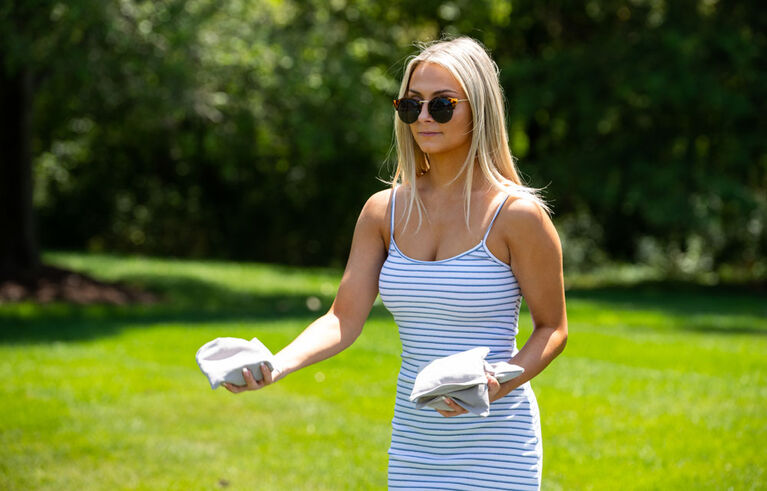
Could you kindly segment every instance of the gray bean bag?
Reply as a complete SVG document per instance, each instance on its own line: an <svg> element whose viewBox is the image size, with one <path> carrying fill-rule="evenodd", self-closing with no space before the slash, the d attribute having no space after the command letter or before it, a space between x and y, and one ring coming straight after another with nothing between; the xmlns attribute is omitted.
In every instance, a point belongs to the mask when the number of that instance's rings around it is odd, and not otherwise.
<svg viewBox="0 0 767 491"><path fill-rule="evenodd" d="M479 347L434 360L422 368L416 377L410 398L411 402L415 402L417 408L421 409L426 407L449 411L453 409L441 399L448 396L470 413L484 417L490 414L490 406L486 373L493 375L501 384L524 373L524 367L504 362L490 364L484 360L491 349L484 347Z"/></svg>
<svg viewBox="0 0 767 491"><path fill-rule="evenodd" d="M249 341L240 338L226 337L219 337L201 346L196 354L196 360L202 372L208 379L212 389L216 389L221 383L226 382L236 385L242 386L246 385L242 370L247 366L257 382L263 378L260 366L263 362L271 371L274 365L272 353L256 337Z"/></svg>

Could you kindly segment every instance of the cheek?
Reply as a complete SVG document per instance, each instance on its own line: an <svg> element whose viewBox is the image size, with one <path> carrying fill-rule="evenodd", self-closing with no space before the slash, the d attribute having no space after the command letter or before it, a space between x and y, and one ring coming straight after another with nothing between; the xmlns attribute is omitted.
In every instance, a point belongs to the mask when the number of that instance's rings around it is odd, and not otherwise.
<svg viewBox="0 0 767 491"><path fill-rule="evenodd" d="M456 129L459 133L464 134L469 134L472 132L473 124L472 115L470 111L467 111L460 115L456 120Z"/></svg>

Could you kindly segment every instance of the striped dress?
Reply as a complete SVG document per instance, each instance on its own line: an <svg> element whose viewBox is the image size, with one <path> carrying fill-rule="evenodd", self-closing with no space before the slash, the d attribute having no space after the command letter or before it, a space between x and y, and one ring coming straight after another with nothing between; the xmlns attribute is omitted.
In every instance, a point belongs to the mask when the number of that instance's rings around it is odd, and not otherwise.
<svg viewBox="0 0 767 491"><path fill-rule="evenodd" d="M392 314L398 327L402 346L402 361L398 379L389 458L388 483L390 489L434 489L449 490L510 489L539 490L542 467L542 446L539 415L535 396L528 382L491 404L490 414L486 419L469 413L447 419L433 409L417 409L409 398L416 375L421 367L434 359L483 345L490 348L488 362L507 361L518 352L515 341L521 297L520 287L509 266L493 256L486 245L487 236L503 204L498 207L481 242L471 249L453 257L437 261L423 261L410 258L400 251L394 240L394 212L396 191L391 197L391 234L388 255L379 276L379 292L385 306Z"/></svg>

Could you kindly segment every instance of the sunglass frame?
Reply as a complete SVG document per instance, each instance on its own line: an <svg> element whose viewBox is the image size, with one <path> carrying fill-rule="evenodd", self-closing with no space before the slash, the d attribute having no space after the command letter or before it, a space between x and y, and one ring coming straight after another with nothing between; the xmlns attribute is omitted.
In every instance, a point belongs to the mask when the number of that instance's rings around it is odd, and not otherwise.
<svg viewBox="0 0 767 491"><path fill-rule="evenodd" d="M427 110L434 120L441 124L449 122L452 118L453 112L458 102L464 102L469 100L450 97L439 96L429 100L420 100L412 98L406 98L394 99L393 103L398 115L403 122L407 124L412 124L416 122L422 110L423 104L427 103ZM408 120L412 118L406 118L404 114L407 111L400 111L400 106L403 101L412 101L418 104L418 111L414 112L415 118L410 121ZM449 104L440 108L435 108L433 103L440 100L447 100ZM443 112L447 117L442 116Z"/></svg>

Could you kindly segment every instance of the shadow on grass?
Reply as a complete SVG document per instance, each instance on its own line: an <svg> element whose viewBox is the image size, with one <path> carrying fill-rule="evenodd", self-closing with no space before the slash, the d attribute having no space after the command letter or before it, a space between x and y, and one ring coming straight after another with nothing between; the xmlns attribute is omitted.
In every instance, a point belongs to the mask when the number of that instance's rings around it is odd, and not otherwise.
<svg viewBox="0 0 767 491"><path fill-rule="evenodd" d="M676 314L693 313L716 313L731 314L748 312L761 315L767 314L767 292L752 288L737 286L707 286L689 283L661 281L648 281L629 285L609 285L590 288L577 287L566 290L567 299L579 299L604 302L618 306L622 305L638 308L660 309Z"/></svg>
<svg viewBox="0 0 767 491"><path fill-rule="evenodd" d="M236 291L214 283L183 275L175 276L165 274L161 277L145 275L121 278L124 283L141 285L166 299L162 303L124 306L103 305L81 305L61 303L40 304L26 303L0 305L0 344L31 343L84 340L117 334L122 328L168 324L183 324L193 328L201 324L220 322L225 323L247 323L290 319L306 325L325 313L332 303L332 297L320 295L308 295L303 292L276 294L265 294ZM370 318L390 316L381 305L376 305L371 312Z"/></svg>
<svg viewBox="0 0 767 491"><path fill-rule="evenodd" d="M605 305L606 308L622 311L644 311L657 312L678 319L675 328L692 331L725 334L742 334L767 335L767 295L763 290L744 286L708 286L690 283L662 281L648 281L631 285L613 285L590 288L574 288L567 291L566 295L569 302L575 303L581 300Z"/></svg>
<svg viewBox="0 0 767 491"><path fill-rule="evenodd" d="M0 305L0 343L5 344L84 340L113 335L127 327L148 326L174 323L188 325L191 329L200 324L215 322L247 323L290 319L304 325L326 312L333 299L329 296L308 294L304 291L275 294L244 292L186 275L128 275L120 280L130 284L137 284L164 297L166 301L158 304L125 306L91 305L85 306L58 303L42 305L28 303ZM577 309L578 301L594 302L619 311L649 310L680 318L695 317L695 322L676 322L680 329L727 334L748 334L767 335L765 322L752 323L750 319L767 319L767 303L762 292L729 287L719 288L660 282L648 282L629 286L618 285L594 288L575 288L567 291L568 302ZM390 318L390 314L380 304L373 307L370 318Z"/></svg>

